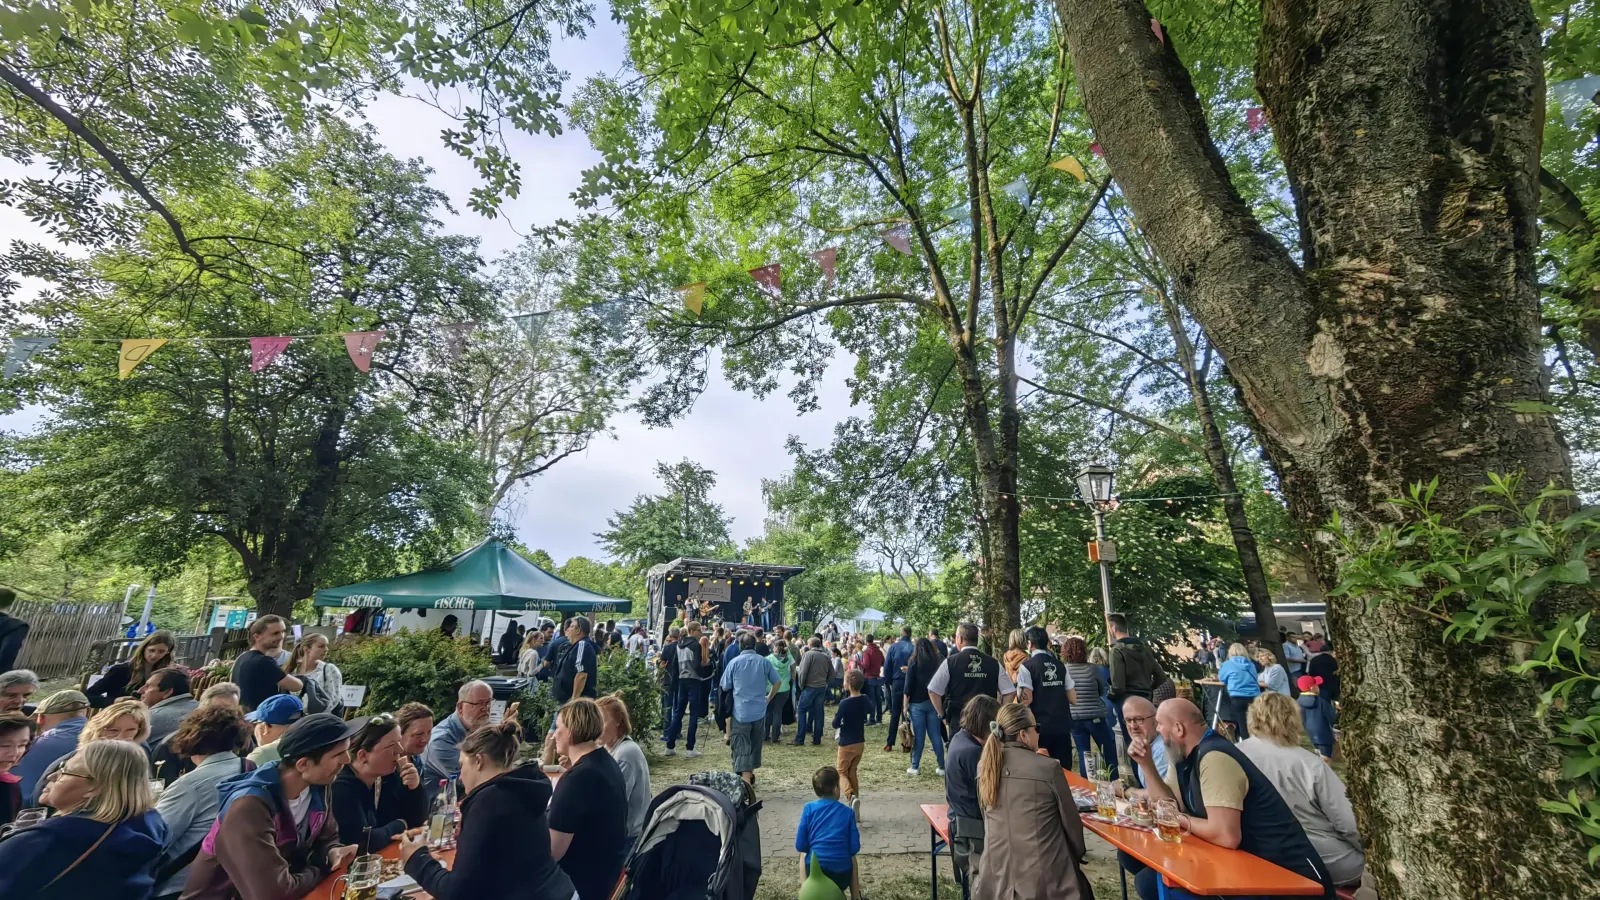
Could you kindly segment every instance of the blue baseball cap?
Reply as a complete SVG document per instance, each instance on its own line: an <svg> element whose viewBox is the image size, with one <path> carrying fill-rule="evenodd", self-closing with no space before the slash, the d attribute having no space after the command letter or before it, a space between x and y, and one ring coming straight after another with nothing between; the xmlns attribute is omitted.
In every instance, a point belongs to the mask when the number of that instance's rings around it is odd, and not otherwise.
<svg viewBox="0 0 1600 900"><path fill-rule="evenodd" d="M303 702L296 696L285 694L277 694L266 699L256 709L245 716L248 721L277 726L291 725L305 714Z"/></svg>

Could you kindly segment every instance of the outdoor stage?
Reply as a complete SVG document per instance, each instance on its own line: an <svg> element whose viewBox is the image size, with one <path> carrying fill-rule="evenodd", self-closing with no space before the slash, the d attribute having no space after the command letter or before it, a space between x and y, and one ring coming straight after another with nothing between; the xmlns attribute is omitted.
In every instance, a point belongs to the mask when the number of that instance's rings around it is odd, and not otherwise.
<svg viewBox="0 0 1600 900"><path fill-rule="evenodd" d="M674 619L688 619L685 610L693 606L696 619L707 622L720 621L735 624L745 621L745 606L748 602L754 609L753 622L762 625L761 607L766 604L769 623L776 624L785 622L784 585L788 579L804 572L803 567L680 558L671 562L655 566L647 574L649 601L648 628L660 638Z"/></svg>

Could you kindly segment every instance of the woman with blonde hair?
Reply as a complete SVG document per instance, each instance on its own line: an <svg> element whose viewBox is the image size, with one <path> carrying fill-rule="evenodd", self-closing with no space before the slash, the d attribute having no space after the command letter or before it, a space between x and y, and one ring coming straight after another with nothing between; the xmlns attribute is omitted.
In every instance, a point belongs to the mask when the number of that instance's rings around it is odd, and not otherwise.
<svg viewBox="0 0 1600 900"><path fill-rule="evenodd" d="M1008 638L1008 647L1002 658L1002 666L1015 685L1020 667L1028 659L1026 633L1021 627L1010 631ZM1012 694L1013 702L1019 694Z"/></svg>
<svg viewBox="0 0 1600 900"><path fill-rule="evenodd" d="M1343 784L1336 772L1316 753L1303 747L1305 736L1296 702L1276 692L1267 692L1250 705L1248 715L1249 738L1240 742L1237 747L1268 778L1288 805L1323 860L1336 886L1347 887L1361 883L1365 855L1354 815Z"/></svg>
<svg viewBox="0 0 1600 900"><path fill-rule="evenodd" d="M48 787L62 772L67 763L87 745L95 742L114 741L127 742L139 747L143 752L150 733L150 722L147 708L138 700L124 699L117 702L95 714L85 725L80 733L78 748L60 758L46 768L40 780L42 787L39 797L42 803Z"/></svg>
<svg viewBox="0 0 1600 900"><path fill-rule="evenodd" d="M551 853L572 880L579 900L607 900L617 883L629 850L627 827L628 802L625 780L617 761L598 743L604 732L604 717L596 701L582 697L565 704L557 713L557 726L553 739L561 756L570 760L570 766L557 785L549 810Z"/></svg>
<svg viewBox="0 0 1600 900"><path fill-rule="evenodd" d="M983 809L985 845L972 890L975 900L1075 900L1090 895L1080 867L1086 852L1083 828L1071 790L1056 759L1038 753L1039 735L1033 714L1025 705L1005 704L991 725L978 765L979 802Z"/></svg>
<svg viewBox="0 0 1600 900"><path fill-rule="evenodd" d="M171 631L159 630L149 635L136 645L129 658L113 664L95 683L83 690L94 709L105 708L118 700L135 694L146 682L150 674L160 669L176 665L176 639Z"/></svg>
<svg viewBox="0 0 1600 900"><path fill-rule="evenodd" d="M44 900L75 900L89 896L111 900L145 900L154 888L154 869L164 847L166 827L154 807L146 754L135 744L111 739L81 747L54 782L45 788L41 800L61 813L0 842L0 896Z"/></svg>
<svg viewBox="0 0 1600 900"><path fill-rule="evenodd" d="M1243 643L1235 642L1229 646L1227 659L1220 665L1218 677L1223 683L1226 697L1222 707L1221 718L1234 724L1240 739L1249 738L1248 709L1261 693L1256 666Z"/></svg>
<svg viewBox="0 0 1600 900"><path fill-rule="evenodd" d="M305 634L295 645L289 660L283 668L285 673L299 678L303 684L311 683L322 702L315 705L309 692L303 696L307 713L328 712L342 713L344 706L342 700L343 676L338 666L325 660L329 649L328 639L322 634L313 632Z"/></svg>
<svg viewBox="0 0 1600 900"><path fill-rule="evenodd" d="M622 773L628 800L627 831L631 846L636 844L641 835L648 808L652 798L648 762L642 749L631 737L631 718L620 691L600 697L596 702L604 719L604 727L599 742L617 762Z"/></svg>
<svg viewBox="0 0 1600 900"><path fill-rule="evenodd" d="M1256 660L1262 668L1257 677L1257 682L1263 693L1274 692L1287 696L1292 696L1288 674L1284 668L1277 660L1270 649L1262 648L1256 653Z"/></svg>

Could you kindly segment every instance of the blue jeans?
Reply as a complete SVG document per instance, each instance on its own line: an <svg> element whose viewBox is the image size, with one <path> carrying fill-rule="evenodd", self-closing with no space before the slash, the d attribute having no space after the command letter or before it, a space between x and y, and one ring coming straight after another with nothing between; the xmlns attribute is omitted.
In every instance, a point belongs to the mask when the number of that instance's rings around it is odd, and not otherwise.
<svg viewBox="0 0 1600 900"><path fill-rule="evenodd" d="M1098 775L1086 771L1086 763L1091 737L1098 743L1102 758L1109 769L1112 779L1117 778L1117 757L1114 738L1110 725L1104 717L1090 720L1076 718L1072 719L1072 731L1074 742L1078 750L1080 775L1092 780Z"/></svg>
<svg viewBox="0 0 1600 900"><path fill-rule="evenodd" d="M814 745L820 744L824 726L824 701L827 688L805 688L800 693L797 705L797 729L793 745L798 746L803 744L809 727Z"/></svg>
<svg viewBox="0 0 1600 900"><path fill-rule="evenodd" d="M688 750L695 750L698 725L706 710L706 696L702 681L693 679L684 678L679 681L670 721L664 738L668 749L673 749L678 739L686 711L688 715L687 739L685 745Z"/></svg>
<svg viewBox="0 0 1600 900"><path fill-rule="evenodd" d="M944 768L944 749L938 717L930 701L920 701L909 705L909 716L914 732L914 739L911 766L919 769L923 753L925 739L931 742L938 766Z"/></svg>
<svg viewBox="0 0 1600 900"><path fill-rule="evenodd" d="M884 701L885 678L880 677L876 678L867 678L866 683L866 694L872 706L872 713L867 724L877 724L882 722Z"/></svg>
<svg viewBox="0 0 1600 900"><path fill-rule="evenodd" d="M766 720L767 740L777 742L781 736L783 712L791 696L791 691L781 691L775 695L768 704Z"/></svg>

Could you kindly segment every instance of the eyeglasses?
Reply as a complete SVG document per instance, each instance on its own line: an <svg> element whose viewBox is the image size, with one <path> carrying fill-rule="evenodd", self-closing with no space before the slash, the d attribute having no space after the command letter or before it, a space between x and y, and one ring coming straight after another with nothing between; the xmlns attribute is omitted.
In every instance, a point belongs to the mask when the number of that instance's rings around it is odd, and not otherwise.
<svg viewBox="0 0 1600 900"><path fill-rule="evenodd" d="M92 782L95 780L93 776L86 774L72 771L64 767L58 774L61 776L70 776Z"/></svg>
<svg viewBox="0 0 1600 900"><path fill-rule="evenodd" d="M1156 715L1136 716L1125 716L1125 721L1129 723L1141 724L1152 720L1156 718Z"/></svg>
<svg viewBox="0 0 1600 900"><path fill-rule="evenodd" d="M465 705L472 707L484 707L492 703L492 697L482 701L460 701Z"/></svg>

